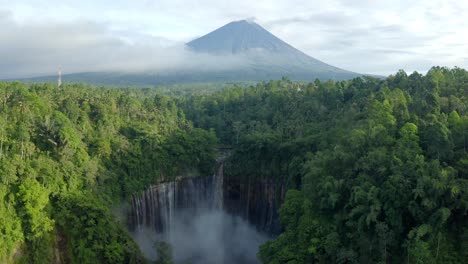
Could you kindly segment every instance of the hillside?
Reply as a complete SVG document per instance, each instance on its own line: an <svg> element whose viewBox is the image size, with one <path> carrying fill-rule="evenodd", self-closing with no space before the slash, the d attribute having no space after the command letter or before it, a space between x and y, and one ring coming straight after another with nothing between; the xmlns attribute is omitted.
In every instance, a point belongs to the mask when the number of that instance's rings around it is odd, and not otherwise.
<svg viewBox="0 0 468 264"><path fill-rule="evenodd" d="M63 75L63 81L75 83L81 82L102 85L138 86L161 85L202 82L217 82L222 83L229 82L266 81L286 77L298 81L311 81L316 79L327 80L341 80L350 79L361 75L332 66L305 54L275 36L254 22L242 20L232 22L188 43L186 52L190 54L189 58L201 61L187 61L187 65L165 70L149 70L134 72L117 71L97 72L84 72ZM43 76L39 77L23 79L23 81L38 82L55 82L57 76ZM234 65L226 65L226 60L235 61ZM147 58L152 61L158 58ZM205 65L209 62L210 66Z"/></svg>
<svg viewBox="0 0 468 264"><path fill-rule="evenodd" d="M254 22L245 20L241 20L232 22L206 35L192 41L186 44L192 49L197 52L220 55L234 55L246 57L249 61L251 65L246 65L244 70L251 69L269 75L274 75L276 79L283 76L287 76L293 79L304 80L312 80L316 78L345 79L359 75L354 73L332 66L305 54L272 34Z"/></svg>

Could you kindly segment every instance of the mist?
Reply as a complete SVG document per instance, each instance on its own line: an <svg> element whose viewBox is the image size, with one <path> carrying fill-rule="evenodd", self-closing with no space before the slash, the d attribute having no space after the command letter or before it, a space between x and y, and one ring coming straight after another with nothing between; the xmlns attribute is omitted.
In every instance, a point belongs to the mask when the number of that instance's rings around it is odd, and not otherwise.
<svg viewBox="0 0 468 264"><path fill-rule="evenodd" d="M211 264L234 264L243 263L248 264L259 263L256 256L259 246L268 240L268 236L257 231L254 227L244 220L239 217L230 215L219 209L215 209L211 210L207 209L199 211L195 214L190 210L181 209L175 211L173 219L168 230L161 233L157 233L149 228L142 226L138 226L133 234L135 240L146 257L152 260L157 260L157 253L155 249L155 243L161 241L168 242L172 247L173 258L176 264L192 263Z"/></svg>
<svg viewBox="0 0 468 264"><path fill-rule="evenodd" d="M112 28L107 24L90 21L79 20L56 24L52 21L47 23L42 22L23 24L15 20L12 13L0 10L0 59L0 79L33 77L56 74L59 66L61 66L63 74L100 71L105 72L153 72L151 73L191 70L196 69L201 71L226 70L240 68L245 64L246 58L239 56L202 54L193 52L183 43L144 33L124 31Z"/></svg>

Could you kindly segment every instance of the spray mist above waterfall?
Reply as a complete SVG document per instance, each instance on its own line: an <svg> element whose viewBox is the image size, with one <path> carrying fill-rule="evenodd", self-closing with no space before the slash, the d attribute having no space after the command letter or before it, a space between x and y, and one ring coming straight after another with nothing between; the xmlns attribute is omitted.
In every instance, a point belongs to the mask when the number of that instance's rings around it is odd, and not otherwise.
<svg viewBox="0 0 468 264"><path fill-rule="evenodd" d="M213 176L203 177L183 177L171 182L160 183L152 186L140 195L134 195L132 199L132 207L129 217L129 227L141 249L148 258L157 260L157 254L154 243L161 241L168 242L172 247L173 258L176 263L203 263L207 264L232 263L258 263L256 256L258 246L267 240L267 236L259 232L245 220L240 217L229 214L223 209L224 203L223 186L224 180L222 162Z"/></svg>

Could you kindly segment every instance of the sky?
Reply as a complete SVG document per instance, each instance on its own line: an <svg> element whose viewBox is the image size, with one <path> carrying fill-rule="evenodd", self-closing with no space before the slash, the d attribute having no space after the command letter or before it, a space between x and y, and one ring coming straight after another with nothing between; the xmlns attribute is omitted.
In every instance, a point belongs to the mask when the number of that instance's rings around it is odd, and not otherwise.
<svg viewBox="0 0 468 264"><path fill-rule="evenodd" d="M183 44L234 20L251 19L278 37L307 54L334 66L360 73L387 75L402 69L408 72L417 71L424 73L434 65L468 68L468 1L458 0L322 0L290 0L286 1L244 0L229 1L217 0L98 0L63 0L59 1L29 0L0 0L0 78L14 78L54 74L60 64L65 73L106 70L132 70L169 68L204 60L208 63L211 59L194 56L183 48Z"/></svg>

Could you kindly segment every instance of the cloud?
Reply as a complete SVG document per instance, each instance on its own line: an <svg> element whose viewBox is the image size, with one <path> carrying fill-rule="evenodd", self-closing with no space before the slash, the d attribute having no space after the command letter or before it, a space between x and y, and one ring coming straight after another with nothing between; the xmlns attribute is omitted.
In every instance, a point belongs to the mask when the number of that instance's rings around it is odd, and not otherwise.
<svg viewBox="0 0 468 264"><path fill-rule="evenodd" d="M176 41L176 46L207 33L233 20L255 17L255 21L282 39L308 54L328 63L345 69L366 73L390 74L403 67L408 71L419 70L426 71L433 65L468 67L465 57L468 49L468 22L465 15L468 11L468 2L455 0L422 0L406 1L362 0L350 1L344 0L310 1L302 0L274 1L261 0L253 2L245 0L227 1L201 0L166 0L150 1L144 0L126 1L122 0L82 1L63 0L59 2L43 0L14 1L0 0L0 5L5 10L0 13L1 56L11 54L8 63L2 59L0 67L1 75L50 71L74 52L73 63L67 69L94 69L107 67L109 60L131 64L147 64L140 61L156 60L170 64L184 63L194 59L166 59L166 55L174 52L161 49ZM4 42L5 33L13 27L13 37L22 34L21 43L8 41L9 47ZM128 54L135 56L134 63L116 59ZM46 56L55 67L37 66ZM60 43L74 45L68 53L58 47ZM47 47L52 48L56 54L51 55ZM451 56L439 55L443 50ZM53 43L48 43L46 39L54 39ZM43 48L32 47L37 44ZM390 49L398 52L389 53ZM29 66L24 64L33 61Z"/></svg>
<svg viewBox="0 0 468 264"><path fill-rule="evenodd" d="M346 69L366 73L389 74L401 68L411 71L416 70L424 72L434 65L468 67L467 63L462 58L468 48L468 23L463 14L468 12L468 3L462 3L458 1L414 1L410 3L406 1L387 1L371 0L353 1L328 1L330 6L322 6L299 16L289 16L284 19L278 18L267 22L267 26L271 31L306 53L330 64ZM450 56L442 55L442 51L452 54Z"/></svg>
<svg viewBox="0 0 468 264"><path fill-rule="evenodd" d="M417 54L417 52L414 52L406 50L388 49L375 49L374 51L379 53L388 54L393 55L391 54L402 55L410 55Z"/></svg>
<svg viewBox="0 0 468 264"><path fill-rule="evenodd" d="M345 25L349 22L351 18L344 13L336 11L327 11L325 12L321 12L317 13L307 16L300 16L278 19L266 22L264 26L280 26L285 25L306 23L310 25L314 25L339 26Z"/></svg>
<svg viewBox="0 0 468 264"><path fill-rule="evenodd" d="M65 73L101 71L151 71L156 72L160 71L183 70L195 68L199 70L220 70L240 67L243 63L243 59L231 56L215 56L204 54L196 54L187 49L184 43L172 41L164 38L136 32L130 32L122 30L113 30L106 24L89 21L77 21L55 24L42 23L30 24L22 24L15 22L9 12L1 11L0 25L4 28L0 30L0 78L11 78L55 74L60 65Z"/></svg>

